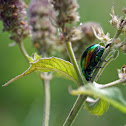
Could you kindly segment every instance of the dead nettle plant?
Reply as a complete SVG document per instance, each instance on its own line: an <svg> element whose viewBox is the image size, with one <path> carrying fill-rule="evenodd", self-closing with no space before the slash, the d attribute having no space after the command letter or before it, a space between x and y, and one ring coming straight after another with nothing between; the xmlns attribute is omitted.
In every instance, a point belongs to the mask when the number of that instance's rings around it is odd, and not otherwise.
<svg viewBox="0 0 126 126"><path fill-rule="evenodd" d="M100 116L109 109L109 103L114 107L125 113L126 113L126 101L123 97L121 91L115 86L119 84L126 83L126 65L123 65L121 69L118 70L118 75L119 79L114 81L107 84L98 84L97 81L99 77L102 73L105 68L110 62L118 57L119 51L126 53L126 8L123 9L124 16L120 17L116 16L114 12L114 4L112 7L111 14L111 19L110 23L116 30L115 35L111 39L109 33L104 34L102 27L98 23L94 22L90 22L82 23L78 27L76 23L79 21L79 15L77 11L79 6L76 0L69 0L65 1L59 0L32 0L28 8L27 14L28 22L26 19L26 9L27 7L23 0L0 0L0 19L3 23L3 31L7 31L11 34L10 38L18 44L20 49L22 53L29 63L30 67L20 75L17 76L9 81L3 85L3 87L18 79L23 77L37 70L41 79L43 83L44 97L44 104L43 126L49 126L50 100L50 80L56 75L55 72L72 80L77 84L78 88L74 90L70 88L69 91L71 95L78 95L78 97L63 125L68 126L72 125L74 120L82 106L86 109L92 114ZM28 36L30 36L34 46L38 51L39 55L36 53L30 57L25 49L23 45L23 40ZM81 69L77 62L80 58L81 55ZM120 34L124 35L124 41L119 38ZM99 39L99 43L95 44L95 39ZM85 50L82 56L82 50ZM85 48L90 45L91 47Z"/></svg>

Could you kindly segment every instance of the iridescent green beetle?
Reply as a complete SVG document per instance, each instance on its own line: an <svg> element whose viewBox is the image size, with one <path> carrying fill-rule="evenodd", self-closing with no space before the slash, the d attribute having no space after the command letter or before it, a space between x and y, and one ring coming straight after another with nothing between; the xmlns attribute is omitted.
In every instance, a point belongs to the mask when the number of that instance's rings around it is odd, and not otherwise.
<svg viewBox="0 0 126 126"><path fill-rule="evenodd" d="M101 59L104 51L105 49L106 48L98 44L93 44L95 45L92 45L86 49L83 53L81 57L81 64L82 72L88 82L89 81L91 80L91 74L93 73L93 69L94 70Z"/></svg>

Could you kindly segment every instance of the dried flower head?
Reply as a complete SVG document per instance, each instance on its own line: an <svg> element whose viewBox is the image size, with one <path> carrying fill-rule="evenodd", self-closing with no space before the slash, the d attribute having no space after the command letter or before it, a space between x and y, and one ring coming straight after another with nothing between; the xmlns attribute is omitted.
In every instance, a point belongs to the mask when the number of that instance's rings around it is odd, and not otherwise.
<svg viewBox="0 0 126 126"><path fill-rule="evenodd" d="M113 40L114 45L112 46L116 46L121 43L122 43L120 38L117 38Z"/></svg>
<svg viewBox="0 0 126 126"><path fill-rule="evenodd" d="M105 35L102 28L100 28L102 27L98 28L98 32L92 27L94 34L96 37L98 39L102 42L108 42L109 43L111 41L110 36L110 34L108 33Z"/></svg>
<svg viewBox="0 0 126 126"><path fill-rule="evenodd" d="M92 28L93 27L98 35L98 30L100 27L100 25L98 23L94 22L87 22L85 23L84 23L80 26L82 31L82 36L90 42L93 42L96 38L96 36L95 36L93 31Z"/></svg>
<svg viewBox="0 0 126 126"><path fill-rule="evenodd" d="M120 46L118 47L120 51L124 53L125 55L126 53L126 42L124 42L120 43Z"/></svg>
<svg viewBox="0 0 126 126"><path fill-rule="evenodd" d="M27 23L28 22L24 20L24 19L26 15L26 11L25 10L26 6L24 2L21 0L0 0L0 20L4 21L3 22L3 26L4 25L3 31L7 31L11 33L11 37L10 38L15 41L18 42L20 42L26 37L30 34L30 29Z"/></svg>
<svg viewBox="0 0 126 126"><path fill-rule="evenodd" d="M95 30L98 34L98 28L99 30L100 26L98 23L94 22L87 22L80 25L80 26L75 29L78 30L79 35L78 35L79 37L75 39L71 39L73 46L74 51L77 58L79 58L82 52L82 50L86 49L87 47L88 46L94 43L94 41L96 38L92 29L93 26Z"/></svg>
<svg viewBox="0 0 126 126"><path fill-rule="evenodd" d="M118 39L113 40L113 48L122 52L125 54L126 54L126 41L124 39L123 43L120 38L116 38Z"/></svg>
<svg viewBox="0 0 126 126"><path fill-rule="evenodd" d="M47 56L56 55L56 53L60 50L62 50L60 45L61 45L58 40L56 36L57 32L57 31L56 27L53 26L50 20L50 19L54 17L54 12L52 8L52 6L48 1L44 0L32 0L28 10L29 16L29 21L32 28L32 37L33 43L34 45L43 56Z"/></svg>
<svg viewBox="0 0 126 126"><path fill-rule="evenodd" d="M80 27L66 27L65 30L64 35L60 35L62 36L62 40L66 39L64 40L68 41L72 41L71 42L79 40L82 38L82 31Z"/></svg>
<svg viewBox="0 0 126 126"><path fill-rule="evenodd" d="M56 21L58 26L62 27L65 23L71 23L69 24L74 23L78 21L79 21L79 16L77 12L76 11L78 8L79 7L77 3L77 0L51 0L52 5L53 3L54 8L57 13L56 15L57 17Z"/></svg>
<svg viewBox="0 0 126 126"><path fill-rule="evenodd" d="M115 15L114 9L114 5L113 4L110 16L113 18L110 20L110 24L112 24L116 29L120 30L120 28L123 32L125 30L126 24L126 18L124 19L123 20L121 16L119 19L119 17ZM123 10L124 14L125 12L125 7Z"/></svg>
<svg viewBox="0 0 126 126"><path fill-rule="evenodd" d="M126 65L123 65L121 69L118 69L118 76L121 80L122 79L126 78Z"/></svg>
<svg viewBox="0 0 126 126"><path fill-rule="evenodd" d="M123 13L126 14L126 8L122 8L124 9L121 11L125 12Z"/></svg>
<svg viewBox="0 0 126 126"><path fill-rule="evenodd" d="M111 14L109 15L113 18L110 20L110 24L112 24L115 28L119 29L120 20L122 19L118 18L119 17L115 15L114 9L114 5L113 5L111 10Z"/></svg>

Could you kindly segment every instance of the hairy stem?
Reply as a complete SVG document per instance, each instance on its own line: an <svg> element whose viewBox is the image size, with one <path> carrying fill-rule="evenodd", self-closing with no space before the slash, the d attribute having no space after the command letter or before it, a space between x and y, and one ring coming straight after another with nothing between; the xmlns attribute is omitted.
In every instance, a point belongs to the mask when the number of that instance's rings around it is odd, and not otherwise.
<svg viewBox="0 0 126 126"><path fill-rule="evenodd" d="M74 120L79 112L79 111L83 105L87 97L88 96L80 95L79 95L76 101L73 106L73 107L70 112L63 125L64 126L71 126L74 121Z"/></svg>
<svg viewBox="0 0 126 126"><path fill-rule="evenodd" d="M23 42L22 41L18 43L20 49L22 53L28 62L29 62L28 57L27 59L28 54L25 48L24 47Z"/></svg>
<svg viewBox="0 0 126 126"><path fill-rule="evenodd" d="M42 73L44 74L43 79L44 95L44 109L43 122L43 126L48 126L49 125L49 121L50 109L50 79L46 77L49 76L47 74L49 73ZM45 75L45 79L44 77Z"/></svg>
<svg viewBox="0 0 126 126"><path fill-rule="evenodd" d="M105 88L115 86L122 83L126 83L126 78L122 79L120 79L107 84L99 86L101 87L99 88Z"/></svg>
<svg viewBox="0 0 126 126"><path fill-rule="evenodd" d="M105 88L112 87L118 85L122 83L126 83L126 78L125 77L120 79L119 79L115 81L111 82L107 84L99 84L95 82L94 85L99 88Z"/></svg>
<svg viewBox="0 0 126 126"><path fill-rule="evenodd" d="M73 107L70 112L63 125L64 126L68 126L72 125L73 122L79 112L79 111L83 105L87 97L88 96L81 95L79 96L78 97L76 101L73 106ZM71 42L65 42L65 45L69 56L72 63L77 74L78 80L80 85L78 86L82 86L84 84L83 79L81 75L81 73L75 57L72 47Z"/></svg>
<svg viewBox="0 0 126 126"><path fill-rule="evenodd" d="M80 83L79 82L80 85L78 86L82 86L84 82L83 83L83 78L82 78L80 70L75 57L72 47L71 42L65 42L65 45L69 56L74 68L78 78L78 80Z"/></svg>

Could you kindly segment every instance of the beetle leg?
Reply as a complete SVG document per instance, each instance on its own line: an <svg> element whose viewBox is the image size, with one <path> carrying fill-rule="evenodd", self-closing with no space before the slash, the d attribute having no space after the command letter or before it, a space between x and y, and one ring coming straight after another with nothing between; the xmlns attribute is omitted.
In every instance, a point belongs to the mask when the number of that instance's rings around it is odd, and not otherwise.
<svg viewBox="0 0 126 126"><path fill-rule="evenodd" d="M105 48L107 48L112 45L110 44L112 43L108 43Z"/></svg>
<svg viewBox="0 0 126 126"><path fill-rule="evenodd" d="M87 80L86 78L87 81L91 81L92 77L90 76Z"/></svg>
<svg viewBox="0 0 126 126"><path fill-rule="evenodd" d="M103 68L105 67L100 67L96 66L96 68Z"/></svg>
<svg viewBox="0 0 126 126"><path fill-rule="evenodd" d="M102 60L102 59L99 61L103 62L107 62L107 60Z"/></svg>

